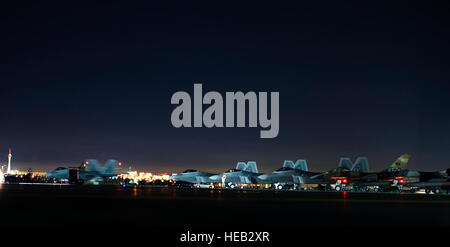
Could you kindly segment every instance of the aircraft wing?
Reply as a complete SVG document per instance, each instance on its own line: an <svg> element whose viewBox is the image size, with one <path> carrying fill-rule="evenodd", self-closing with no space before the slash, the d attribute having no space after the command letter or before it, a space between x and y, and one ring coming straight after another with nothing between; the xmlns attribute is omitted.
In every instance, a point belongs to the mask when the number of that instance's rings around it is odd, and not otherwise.
<svg viewBox="0 0 450 247"><path fill-rule="evenodd" d="M208 183L210 182L209 178L202 176L196 176L196 179L197 183Z"/></svg>
<svg viewBox="0 0 450 247"><path fill-rule="evenodd" d="M79 175L80 178L86 181L89 180L94 179L92 178L100 177L98 173L96 172L80 172Z"/></svg>
<svg viewBox="0 0 450 247"><path fill-rule="evenodd" d="M293 175L292 177L295 184L306 184L305 177L301 176Z"/></svg>
<svg viewBox="0 0 450 247"><path fill-rule="evenodd" d="M316 176L309 177L294 175L292 176L295 183L304 184L332 184L336 183L336 180L332 179L324 179L324 177L320 174Z"/></svg>
<svg viewBox="0 0 450 247"><path fill-rule="evenodd" d="M431 187L435 187L450 186L450 182L448 181L432 181L430 182L418 182L408 183L407 186L417 187L422 188Z"/></svg>
<svg viewBox="0 0 450 247"><path fill-rule="evenodd" d="M241 183L246 184L251 184L250 178L247 176L241 176L239 177L241 182Z"/></svg>
<svg viewBox="0 0 450 247"><path fill-rule="evenodd" d="M324 178L324 174L319 174L309 177L314 180L315 180L318 179L316 180L323 179Z"/></svg>
<svg viewBox="0 0 450 247"><path fill-rule="evenodd" d="M389 181L374 181L370 182L371 181L367 182L354 182L351 184L358 186L378 186L389 185L393 182Z"/></svg>

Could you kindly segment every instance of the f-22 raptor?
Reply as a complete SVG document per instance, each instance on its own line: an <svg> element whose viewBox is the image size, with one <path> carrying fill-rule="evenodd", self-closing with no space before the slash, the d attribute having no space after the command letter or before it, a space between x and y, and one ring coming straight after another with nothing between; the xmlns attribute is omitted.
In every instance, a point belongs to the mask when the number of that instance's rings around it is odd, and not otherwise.
<svg viewBox="0 0 450 247"><path fill-rule="evenodd" d="M79 173L79 183L90 182L94 183L98 180L101 180L105 178L117 176L118 172L120 169L121 163L116 160L108 160L103 167L97 160L93 159L89 159L81 164L81 166L74 168L60 167L50 172L46 173L46 176L50 178L61 179L69 179L71 169L78 169Z"/></svg>
<svg viewBox="0 0 450 247"><path fill-rule="evenodd" d="M179 174L175 174L170 177L171 179L176 181L178 182L182 182L192 184L201 184L210 183L211 181L209 177L215 174L209 173L191 169L189 169Z"/></svg>
<svg viewBox="0 0 450 247"><path fill-rule="evenodd" d="M258 184L258 178L256 178L260 175L258 172L257 164L253 161L246 162L248 163L242 162L238 162L236 168L237 169L231 169L223 173L211 176L210 178L212 182L217 183L222 183L222 187L227 187L234 188L239 185L246 184Z"/></svg>
<svg viewBox="0 0 450 247"><path fill-rule="evenodd" d="M281 168L271 173L259 175L258 178L262 184L274 184L276 189L282 189L284 184L285 185L304 184L305 179L307 179L312 176L320 174L319 173L309 172L306 160L297 160L295 164L290 160L285 160L282 168Z"/></svg>

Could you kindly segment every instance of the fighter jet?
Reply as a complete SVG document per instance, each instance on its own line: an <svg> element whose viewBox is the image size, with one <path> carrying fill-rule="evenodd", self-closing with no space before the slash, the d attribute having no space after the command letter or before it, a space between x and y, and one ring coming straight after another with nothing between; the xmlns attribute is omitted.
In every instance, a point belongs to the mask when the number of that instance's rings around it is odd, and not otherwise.
<svg viewBox="0 0 450 247"><path fill-rule="evenodd" d="M353 190L361 190L365 191L372 187L375 191L386 190L394 190L398 189L398 185L404 183L402 173L405 173L407 164L411 156L406 154L400 156L397 160L386 169L379 172L369 172L369 167L367 158L358 158L355 163L356 164L351 165L351 160L347 158L341 158L339 167L327 173L311 178L326 180L319 183L333 185L336 191L340 191L345 187L350 188Z"/></svg>
<svg viewBox="0 0 450 247"><path fill-rule="evenodd" d="M354 163L352 163L351 159L342 157L339 162L338 167L327 172L314 175L309 177L305 176L299 182L302 184L315 184L326 189L331 187L332 184L337 191L342 190L349 181L349 178L356 178L360 176L360 174L369 172L369 168L368 159L364 157L358 157Z"/></svg>
<svg viewBox="0 0 450 247"><path fill-rule="evenodd" d="M80 183L92 181L97 180L101 180L108 177L112 177L117 175L121 165L121 163L115 160L108 160L103 167L99 164L98 160L90 159L82 163L80 167L74 168L79 170L79 181ZM46 176L50 178L61 179L69 179L70 168L63 167L59 167L51 172L46 173Z"/></svg>
<svg viewBox="0 0 450 247"><path fill-rule="evenodd" d="M269 184L274 184L276 189L282 189L283 185L304 184L306 179L311 177L320 173L309 172L308 169L306 160L297 160L295 164L290 160L285 160L282 168L279 169L269 174L263 174L258 177L260 183Z"/></svg>
<svg viewBox="0 0 450 247"><path fill-rule="evenodd" d="M433 179L432 181L418 182L404 185L410 188L411 188L410 192L416 192L416 190L423 189L426 191L424 192L428 194L432 192L435 194L445 193L449 194L450 190L450 180L448 179L444 180L438 179Z"/></svg>
<svg viewBox="0 0 450 247"><path fill-rule="evenodd" d="M211 176L210 175L210 180L215 183L222 183L224 188L225 187L235 188L239 185L246 184L254 184L258 183L257 177L259 176L256 162L252 161L246 162L248 163L242 162L238 162L236 168L237 169L231 169L223 173Z"/></svg>
<svg viewBox="0 0 450 247"><path fill-rule="evenodd" d="M428 172L415 170L404 169L397 173L396 183L399 186L401 190L409 190L410 192L414 192L419 189L424 189L427 194L432 192L438 194L445 190L448 194L450 187L450 168L445 170L432 172Z"/></svg>
<svg viewBox="0 0 450 247"><path fill-rule="evenodd" d="M353 174L347 177L347 179L353 186L355 190L367 190L368 186L372 187L376 187L375 191L385 190L396 189L398 185L404 183L404 175L408 173L407 164L411 156L407 154L403 154L386 169L378 172L362 172L358 174Z"/></svg>
<svg viewBox="0 0 450 247"><path fill-rule="evenodd" d="M172 179L178 182L182 182L196 184L201 184L210 183L211 181L209 177L215 174L200 171L191 169L189 169L179 174L175 174L170 177Z"/></svg>

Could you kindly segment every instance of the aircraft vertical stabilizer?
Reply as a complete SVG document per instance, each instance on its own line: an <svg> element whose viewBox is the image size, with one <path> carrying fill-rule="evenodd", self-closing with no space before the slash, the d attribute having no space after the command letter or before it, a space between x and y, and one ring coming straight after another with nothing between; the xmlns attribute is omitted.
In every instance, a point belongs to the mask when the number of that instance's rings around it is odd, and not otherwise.
<svg viewBox="0 0 450 247"><path fill-rule="evenodd" d="M118 161L114 160L108 160L105 165L102 173L105 174L112 175L110 174L115 174L117 173L116 169L118 168Z"/></svg>
<svg viewBox="0 0 450 247"><path fill-rule="evenodd" d="M244 170L247 165L245 162L238 162L236 168L238 170Z"/></svg>
<svg viewBox="0 0 450 247"><path fill-rule="evenodd" d="M392 169L406 169L407 165L408 162L411 157L411 155L405 154L403 155L402 155L389 167Z"/></svg>
<svg viewBox="0 0 450 247"><path fill-rule="evenodd" d="M247 164L244 170L245 171L254 173L258 173L257 164L257 163L253 161L249 161L248 163L247 161Z"/></svg>
<svg viewBox="0 0 450 247"><path fill-rule="evenodd" d="M89 159L85 162L87 170L87 171L94 172L100 172L100 165L98 161L98 160L93 159Z"/></svg>
<svg viewBox="0 0 450 247"><path fill-rule="evenodd" d="M284 167L294 168L294 164L292 160L285 160L283 166Z"/></svg>
<svg viewBox="0 0 450 247"><path fill-rule="evenodd" d="M360 172L368 173L369 171L369 167L368 158L364 157L358 157L353 165L351 169L351 171Z"/></svg>
<svg viewBox="0 0 450 247"><path fill-rule="evenodd" d="M353 165L353 164L350 158L341 157L339 163L338 167L344 169L351 170L351 169Z"/></svg>
<svg viewBox="0 0 450 247"><path fill-rule="evenodd" d="M297 162L295 164L293 168L297 170L306 171L308 171L308 168L306 160L297 160Z"/></svg>

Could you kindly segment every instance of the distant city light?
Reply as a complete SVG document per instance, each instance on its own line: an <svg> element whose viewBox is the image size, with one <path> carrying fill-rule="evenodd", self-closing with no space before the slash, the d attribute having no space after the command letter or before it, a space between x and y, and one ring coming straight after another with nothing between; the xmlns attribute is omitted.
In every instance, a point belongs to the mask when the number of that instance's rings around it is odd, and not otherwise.
<svg viewBox="0 0 450 247"><path fill-rule="evenodd" d="M144 172L130 171L130 172L118 175L119 178L132 180L136 184L141 181L153 182L154 181L171 181L170 176L169 174L158 174L160 175L153 174L149 172Z"/></svg>

